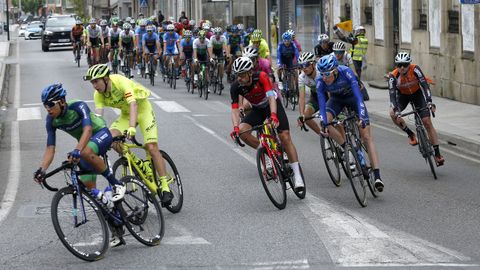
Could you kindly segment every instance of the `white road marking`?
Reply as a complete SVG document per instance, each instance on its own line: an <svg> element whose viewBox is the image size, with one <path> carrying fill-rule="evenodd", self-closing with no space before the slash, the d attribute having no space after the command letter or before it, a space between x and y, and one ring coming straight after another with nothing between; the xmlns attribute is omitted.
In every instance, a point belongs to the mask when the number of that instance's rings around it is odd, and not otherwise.
<svg viewBox="0 0 480 270"><path fill-rule="evenodd" d="M17 121L36 120L42 119L41 116L41 114L40 107L29 107L27 108L18 108L17 111Z"/></svg>
<svg viewBox="0 0 480 270"><path fill-rule="evenodd" d="M166 112L189 112L191 111L174 101L155 101L155 102L160 108Z"/></svg>
<svg viewBox="0 0 480 270"><path fill-rule="evenodd" d="M191 232L187 230L184 226L181 225L176 222L169 222L175 231L176 231L181 235L179 236L171 237L167 237L163 238L162 243L162 244L179 245L196 245L205 244L209 245L212 244L203 238L193 236Z"/></svg>
<svg viewBox="0 0 480 270"><path fill-rule="evenodd" d="M248 263L241 264L243 265L241 266L247 266L249 270L250 269L304 269L310 269L310 266L307 259L306 259L301 260L281 261L264 262Z"/></svg>
<svg viewBox="0 0 480 270"><path fill-rule="evenodd" d="M192 114L192 116L197 117L206 117L210 115L206 114Z"/></svg>
<svg viewBox="0 0 480 270"><path fill-rule="evenodd" d="M156 99L163 99L161 97L154 92L152 91L150 91L151 95Z"/></svg>
<svg viewBox="0 0 480 270"><path fill-rule="evenodd" d="M383 230L376 226L365 217L352 211L331 204L326 201L309 194L300 206L302 213L310 223L325 246L335 264L339 266L354 267L395 266L427 265L436 266L445 265L449 266L458 265L474 265L465 263L472 260L460 253L384 225L378 224Z"/></svg>

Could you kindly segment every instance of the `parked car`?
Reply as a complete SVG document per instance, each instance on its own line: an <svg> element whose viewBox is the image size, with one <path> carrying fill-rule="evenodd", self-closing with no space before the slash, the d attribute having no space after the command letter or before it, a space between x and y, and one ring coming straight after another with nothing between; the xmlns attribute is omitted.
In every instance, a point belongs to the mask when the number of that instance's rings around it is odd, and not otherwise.
<svg viewBox="0 0 480 270"><path fill-rule="evenodd" d="M48 17L43 29L41 33L41 37L42 41L41 44L43 52L49 51L50 46L71 46L71 42L70 37L71 31L76 22L74 15L57 15Z"/></svg>
<svg viewBox="0 0 480 270"><path fill-rule="evenodd" d="M21 26L20 24L18 35L20 37L24 37L25 32L27 27L27 24L22 24Z"/></svg>
<svg viewBox="0 0 480 270"><path fill-rule="evenodd" d="M23 15L18 18L17 23L20 24L26 24L31 21L33 20L33 15L27 14L25 15Z"/></svg>
<svg viewBox="0 0 480 270"><path fill-rule="evenodd" d="M28 24L24 34L25 38L25 40L36 38L41 38L41 33L43 24L39 21L33 21Z"/></svg>

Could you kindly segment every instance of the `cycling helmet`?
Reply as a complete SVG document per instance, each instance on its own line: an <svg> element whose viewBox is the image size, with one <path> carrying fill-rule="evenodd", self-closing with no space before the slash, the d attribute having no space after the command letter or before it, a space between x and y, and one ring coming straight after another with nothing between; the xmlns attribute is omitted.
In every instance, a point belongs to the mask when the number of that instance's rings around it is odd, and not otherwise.
<svg viewBox="0 0 480 270"><path fill-rule="evenodd" d="M151 25L153 24L152 20L148 19L146 19L146 23L148 25L146 26Z"/></svg>
<svg viewBox="0 0 480 270"><path fill-rule="evenodd" d="M61 83L56 83L48 86L43 89L41 97L42 103L45 103L62 99L66 96L66 91L63 87Z"/></svg>
<svg viewBox="0 0 480 270"><path fill-rule="evenodd" d="M81 25L84 23L80 20L76 20L76 25Z"/></svg>
<svg viewBox="0 0 480 270"><path fill-rule="evenodd" d="M292 36L288 31L282 34L282 40L285 41L290 41L292 40Z"/></svg>
<svg viewBox="0 0 480 270"><path fill-rule="evenodd" d="M213 29L213 32L217 35L221 35L222 33L222 28L218 27L217 27Z"/></svg>
<svg viewBox="0 0 480 270"><path fill-rule="evenodd" d="M100 23L101 28L102 27L107 26L107 21L105 20L101 20Z"/></svg>
<svg viewBox="0 0 480 270"><path fill-rule="evenodd" d="M141 19L139 22L139 26L142 27L146 26L147 22L145 19Z"/></svg>
<svg viewBox="0 0 480 270"><path fill-rule="evenodd" d="M190 20L189 23L190 26L195 26L196 25L196 21L194 20Z"/></svg>
<svg viewBox="0 0 480 270"><path fill-rule="evenodd" d="M243 51L243 55L242 56L251 58L256 57L258 57L258 49L252 46L249 46L245 47Z"/></svg>
<svg viewBox="0 0 480 270"><path fill-rule="evenodd" d="M130 17L126 17L125 20L126 21L128 22L132 20L132 18Z"/></svg>
<svg viewBox="0 0 480 270"><path fill-rule="evenodd" d="M234 61L232 69L235 74L241 73L249 71L253 68L253 64L252 60L248 57L245 57L243 56L238 58Z"/></svg>
<svg viewBox="0 0 480 270"><path fill-rule="evenodd" d="M251 41L254 42L261 41L262 37L262 34L258 32L256 32L254 31L251 36Z"/></svg>
<svg viewBox="0 0 480 270"><path fill-rule="evenodd" d="M249 34L253 33L254 32L254 28L252 27L248 27L250 28L247 28L246 32Z"/></svg>
<svg viewBox="0 0 480 270"><path fill-rule="evenodd" d="M183 30L183 24L182 24L178 22L174 23L174 25L175 29L179 32Z"/></svg>
<svg viewBox="0 0 480 270"><path fill-rule="evenodd" d="M325 34L320 34L318 37L318 42L328 42L329 40L329 36Z"/></svg>
<svg viewBox="0 0 480 270"><path fill-rule="evenodd" d="M91 18L89 21L89 24L96 24L97 22L95 18Z"/></svg>
<svg viewBox="0 0 480 270"><path fill-rule="evenodd" d="M130 22L131 25L135 25L136 21L135 23L135 19L131 19Z"/></svg>
<svg viewBox="0 0 480 270"><path fill-rule="evenodd" d="M130 30L131 28L131 24L129 23L124 23L123 25L123 29L126 30Z"/></svg>
<svg viewBox="0 0 480 270"><path fill-rule="evenodd" d="M354 27L354 31L355 35L358 35L361 31L365 32L365 28L363 26L359 25L358 25Z"/></svg>
<svg viewBox="0 0 480 270"><path fill-rule="evenodd" d="M210 25L208 23L204 23L203 26L203 30L208 31L210 30Z"/></svg>
<svg viewBox="0 0 480 270"><path fill-rule="evenodd" d="M292 37L295 37L295 31L291 29L290 29L285 32L289 33Z"/></svg>
<svg viewBox="0 0 480 270"><path fill-rule="evenodd" d="M189 23L188 20L184 18L184 19L181 20L181 23L186 26L190 24Z"/></svg>
<svg viewBox="0 0 480 270"><path fill-rule="evenodd" d="M304 64L310 62L315 61L315 55L313 53L309 52L302 52L299 57L298 64Z"/></svg>
<svg viewBox="0 0 480 270"><path fill-rule="evenodd" d="M191 38L192 36L192 31L188 30L185 30L183 34L184 37L187 38Z"/></svg>
<svg viewBox="0 0 480 270"><path fill-rule="evenodd" d="M232 25L231 30L232 33L237 33L238 31L238 27L236 25Z"/></svg>
<svg viewBox="0 0 480 270"><path fill-rule="evenodd" d="M333 51L345 51L346 49L345 43L344 43L340 41L339 42L335 42L333 46Z"/></svg>
<svg viewBox="0 0 480 270"><path fill-rule="evenodd" d="M175 27L174 26L173 24L169 24L168 26L167 24L166 30L169 31L173 31Z"/></svg>
<svg viewBox="0 0 480 270"><path fill-rule="evenodd" d="M138 15L138 19L140 17L142 17L143 19L144 15L143 13L139 13Z"/></svg>
<svg viewBox="0 0 480 270"><path fill-rule="evenodd" d="M226 31L230 33L231 31L232 25L227 25L226 30Z"/></svg>
<svg viewBox="0 0 480 270"><path fill-rule="evenodd" d="M105 77L109 75L110 71L107 65L105 64L98 64L94 65L88 69L86 75L84 76L84 80L87 81L87 80L90 81L96 79L100 79Z"/></svg>
<svg viewBox="0 0 480 270"><path fill-rule="evenodd" d="M321 58L320 59L317 64L317 69L321 72L327 72L332 70L339 65L338 64L336 57L334 55L328 54L330 55L326 55Z"/></svg>
<svg viewBox="0 0 480 270"><path fill-rule="evenodd" d="M206 36L206 31L204 30L200 30L198 33L198 37L201 38L205 38Z"/></svg>
<svg viewBox="0 0 480 270"><path fill-rule="evenodd" d="M241 24L237 24L238 31L239 30L241 31L244 30L244 25L240 23Z"/></svg>
<svg viewBox="0 0 480 270"><path fill-rule="evenodd" d="M396 55L395 59L395 63L397 64L402 63L411 63L411 58L409 53L407 52L400 52Z"/></svg>
<svg viewBox="0 0 480 270"><path fill-rule="evenodd" d="M155 27L152 25L150 25L146 27L146 31L149 32L154 32Z"/></svg>

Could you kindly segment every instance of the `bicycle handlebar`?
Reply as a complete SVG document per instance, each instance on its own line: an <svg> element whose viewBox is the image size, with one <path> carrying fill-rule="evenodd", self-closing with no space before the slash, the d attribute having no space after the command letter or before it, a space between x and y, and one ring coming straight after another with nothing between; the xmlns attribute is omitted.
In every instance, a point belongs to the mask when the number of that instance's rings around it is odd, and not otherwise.
<svg viewBox="0 0 480 270"><path fill-rule="evenodd" d="M58 191L58 188L55 188L49 185L47 181L48 178L63 170L68 169L74 168L75 164L69 163L71 162L67 160L62 162L61 166L51 171L45 175L45 179L44 180L41 184L41 186L46 188L48 190L54 192Z"/></svg>

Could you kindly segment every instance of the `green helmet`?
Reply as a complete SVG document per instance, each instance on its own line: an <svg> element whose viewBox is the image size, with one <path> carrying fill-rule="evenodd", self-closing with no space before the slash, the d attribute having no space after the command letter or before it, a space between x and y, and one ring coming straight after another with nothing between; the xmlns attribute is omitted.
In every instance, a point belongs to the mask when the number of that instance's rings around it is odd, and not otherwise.
<svg viewBox="0 0 480 270"><path fill-rule="evenodd" d="M255 29L252 34L258 34L263 37L263 33L261 29Z"/></svg>
<svg viewBox="0 0 480 270"><path fill-rule="evenodd" d="M84 78L85 81L90 81L96 79L105 78L103 77L109 76L110 71L107 65L105 64L97 64L89 68Z"/></svg>
<svg viewBox="0 0 480 270"><path fill-rule="evenodd" d="M261 40L263 37L261 31L259 33L258 31L256 32L254 31L251 35L251 40L252 42L261 41Z"/></svg>

